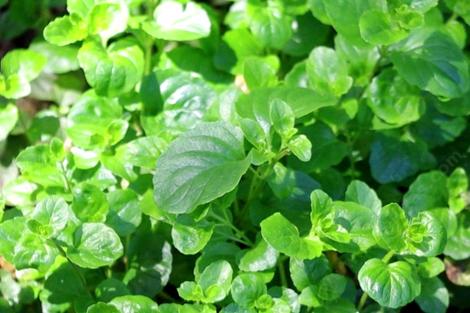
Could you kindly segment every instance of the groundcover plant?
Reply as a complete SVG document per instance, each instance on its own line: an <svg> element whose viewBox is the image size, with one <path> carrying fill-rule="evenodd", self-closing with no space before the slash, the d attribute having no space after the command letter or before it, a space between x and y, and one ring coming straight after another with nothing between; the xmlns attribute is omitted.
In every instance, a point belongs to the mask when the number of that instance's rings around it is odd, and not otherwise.
<svg viewBox="0 0 470 313"><path fill-rule="evenodd" d="M470 131L470 62L467 35L470 29L470 0L216 0L203 2L177 0L0 0L0 312L87 313L317 313L468 312L470 308L470 199L468 182Z"/></svg>

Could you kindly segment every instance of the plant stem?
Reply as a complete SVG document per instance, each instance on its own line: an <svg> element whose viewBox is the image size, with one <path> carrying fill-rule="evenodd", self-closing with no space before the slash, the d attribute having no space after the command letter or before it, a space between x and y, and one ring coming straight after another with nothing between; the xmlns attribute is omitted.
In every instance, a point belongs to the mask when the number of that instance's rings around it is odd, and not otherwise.
<svg viewBox="0 0 470 313"><path fill-rule="evenodd" d="M61 170L61 171L65 181L67 189L69 193L72 193L72 190L70 182L66 174L66 170L65 169L62 161L59 162Z"/></svg>
<svg viewBox="0 0 470 313"><path fill-rule="evenodd" d="M279 272L281 283L282 286L287 287L288 287L287 277L283 262L285 260L281 257L280 257L277 264Z"/></svg>

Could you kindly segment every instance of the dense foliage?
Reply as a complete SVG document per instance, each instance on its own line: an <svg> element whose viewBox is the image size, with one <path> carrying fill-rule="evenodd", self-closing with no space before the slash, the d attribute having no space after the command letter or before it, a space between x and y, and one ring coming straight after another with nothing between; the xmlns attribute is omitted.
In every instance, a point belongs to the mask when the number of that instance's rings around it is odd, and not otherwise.
<svg viewBox="0 0 470 313"><path fill-rule="evenodd" d="M469 170L470 62L467 36L470 32L470 0L215 0L206 3L187 0L0 0L0 159L0 312L153 313L241 313L468 312L470 277L470 221Z"/></svg>

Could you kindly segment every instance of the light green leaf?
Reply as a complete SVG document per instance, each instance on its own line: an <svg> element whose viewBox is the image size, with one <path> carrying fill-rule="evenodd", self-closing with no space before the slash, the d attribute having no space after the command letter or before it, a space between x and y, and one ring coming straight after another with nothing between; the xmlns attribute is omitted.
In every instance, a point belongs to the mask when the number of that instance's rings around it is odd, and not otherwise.
<svg viewBox="0 0 470 313"><path fill-rule="evenodd" d="M204 221L200 222L196 222L192 219L186 216L182 216L177 219L176 223L172 226L171 234L173 241L174 246L182 253L188 255L192 255L197 253L201 251L207 244L211 238L213 233L213 226Z"/></svg>
<svg viewBox="0 0 470 313"><path fill-rule="evenodd" d="M243 74L247 85L250 90L263 87L270 87L276 85L277 81L276 72L277 69L268 62L263 58L259 57L251 56L244 60Z"/></svg>
<svg viewBox="0 0 470 313"><path fill-rule="evenodd" d="M426 257L438 255L442 253L446 244L447 235L446 234L446 230L439 220L430 213L428 212L421 212L412 220L405 234L408 249L413 253L419 256L426 256Z"/></svg>
<svg viewBox="0 0 470 313"><path fill-rule="evenodd" d="M407 192L404 196L403 203L403 207L409 217L417 216L419 212L428 211L426 210L447 206L448 193L447 188L447 178L441 171L432 171L419 175L417 178L410 186Z"/></svg>
<svg viewBox="0 0 470 313"><path fill-rule="evenodd" d="M84 40L88 35L86 22L79 16L74 14L66 15L67 16L58 17L48 24L44 30L43 34L45 39L52 44L60 46L65 46L73 43L79 41Z"/></svg>
<svg viewBox="0 0 470 313"><path fill-rule="evenodd" d="M99 303L94 304L87 309L86 313L121 313L117 308L112 305L103 303L101 302L97 302Z"/></svg>
<svg viewBox="0 0 470 313"><path fill-rule="evenodd" d="M283 101L279 99L273 99L270 103L270 114L269 114L272 125L275 131L280 134L284 138L289 138L293 134L295 122L295 116L293 111L289 105Z"/></svg>
<svg viewBox="0 0 470 313"><path fill-rule="evenodd" d="M359 283L363 291L365 292L373 299L383 306L393 308L399 308L413 301L421 292L421 282L414 268L408 263L401 261L387 264L378 259L370 259L363 265L358 274Z"/></svg>
<svg viewBox="0 0 470 313"><path fill-rule="evenodd" d="M269 269L275 267L279 254L275 249L268 244L265 240L261 239L253 249L247 251L241 258L239 262L239 266L240 270L247 272L253 272L264 271Z"/></svg>
<svg viewBox="0 0 470 313"><path fill-rule="evenodd" d="M137 295L125 295L127 296L115 297L112 301L108 303L115 307L122 313L159 313L158 306L156 303L149 298L143 296Z"/></svg>
<svg viewBox="0 0 470 313"><path fill-rule="evenodd" d="M18 110L16 106L12 103L8 103L5 105L1 105L0 103L0 142L6 139L15 126L18 119Z"/></svg>
<svg viewBox="0 0 470 313"><path fill-rule="evenodd" d="M468 63L464 55L460 49L451 38L443 33L433 31L425 28L413 31L407 39L394 47L391 55L391 59L401 76L409 83L427 91L437 96L447 98L457 98L463 96L470 87L470 74Z"/></svg>
<svg viewBox="0 0 470 313"><path fill-rule="evenodd" d="M377 117L384 122L388 124L387 127L399 127L417 121L424 112L425 106L424 100L419 89L410 85L393 70L385 70L373 79L367 90L367 103Z"/></svg>
<svg viewBox="0 0 470 313"><path fill-rule="evenodd" d="M80 49L78 54L78 58L80 65L84 70L87 81L95 90L97 94L111 97L120 95L131 91L142 78L144 67L144 56L142 50L133 39L126 38L114 42L107 48L103 47L98 41L92 40L86 41Z"/></svg>
<svg viewBox="0 0 470 313"><path fill-rule="evenodd" d="M185 4L175 0L164 0L156 8L153 14L155 21L144 24L143 28L146 32L155 37L160 39L176 41L183 41L194 40L206 37L210 34L211 23L207 13L200 5L190 1Z"/></svg>
<svg viewBox="0 0 470 313"><path fill-rule="evenodd" d="M79 219L84 222L104 222L108 213L109 205L106 198L106 194L97 187L91 184L87 183L74 189L73 194L72 210Z"/></svg>
<svg viewBox="0 0 470 313"><path fill-rule="evenodd" d="M74 238L74 246L67 248L67 257L74 263L85 268L99 268L99 267L112 265L123 253L123 247L119 237L111 228L101 223L84 223L75 231Z"/></svg>
<svg viewBox="0 0 470 313"><path fill-rule="evenodd" d="M348 186L345 195L345 200L348 201L355 202L364 206L370 209L375 213L379 213L382 206L382 202L378 197L375 191L371 188L365 183L361 181L357 180L353 180Z"/></svg>
<svg viewBox="0 0 470 313"><path fill-rule="evenodd" d="M340 59L335 50L325 47L316 47L309 55L306 66L310 84L315 91L321 94L330 94L338 97L346 93L352 87L353 79L348 74L348 70L346 62L344 60Z"/></svg>
<svg viewBox="0 0 470 313"><path fill-rule="evenodd" d="M201 288L204 295L203 302L208 303L213 303L218 302L222 300L229 294L231 286L232 281L232 277L233 271L231 266L228 262L224 260L220 260L213 263L206 267L199 277L198 279L198 283Z"/></svg>
<svg viewBox="0 0 470 313"><path fill-rule="evenodd" d="M275 2L269 2L270 5L266 6L265 5L261 6L253 5L250 2L247 7L249 28L256 39L264 46L268 48L282 49L288 41L292 35L291 24L291 19L289 15L283 13L281 7Z"/></svg>
<svg viewBox="0 0 470 313"><path fill-rule="evenodd" d="M28 223L29 228L34 232L45 237L56 237L61 233L70 221L74 221L76 219L72 211L66 202L62 198L54 197L49 197L39 202L35 207L28 217L29 218Z"/></svg>
<svg viewBox="0 0 470 313"><path fill-rule="evenodd" d="M326 16L337 32L349 41L356 45L365 46L366 44L361 37L359 26L360 25L359 21L362 14L368 10L375 9L383 10L385 1L369 0L319 0L317 6L322 4Z"/></svg>
<svg viewBox="0 0 470 313"><path fill-rule="evenodd" d="M408 226L408 222L402 208L397 203L391 203L378 210L378 219L374 229L374 234L379 244L385 248L396 251L401 251L405 246L404 236Z"/></svg>
<svg viewBox="0 0 470 313"><path fill-rule="evenodd" d="M300 237L297 227L279 213L275 213L261 222L261 232L264 240L274 248L280 252L292 257L300 259L311 259L321 255L322 249L322 243L318 238L313 236L307 237Z"/></svg>
<svg viewBox="0 0 470 313"><path fill-rule="evenodd" d="M288 143L288 147L291 152L301 161L304 162L309 162L312 156L312 144L308 138L304 134L293 137Z"/></svg>
<svg viewBox="0 0 470 313"><path fill-rule="evenodd" d="M98 3L90 11L88 19L88 29L90 35L98 34L106 42L110 38L126 30L129 14L127 4L121 1L118 1L114 3Z"/></svg>
<svg viewBox="0 0 470 313"><path fill-rule="evenodd" d="M408 34L408 32L402 29L399 25L389 13L378 10L369 10L360 16L359 24L360 32L363 39L367 42L373 45L389 45L404 39Z"/></svg>
<svg viewBox="0 0 470 313"><path fill-rule="evenodd" d="M265 284L260 274L248 273L242 273L235 278L232 283L231 289L231 293L232 297L235 302L243 307L252 307L259 298L267 293L267 289Z"/></svg>
<svg viewBox="0 0 470 313"><path fill-rule="evenodd" d="M216 199L234 189L250 164L250 160L244 156L243 139L241 132L236 128L224 122L201 123L175 140L157 162L157 169L154 177L155 197L157 205L167 212L176 213L182 213L191 211L199 205L204 204ZM224 175L220 175L223 171Z"/></svg>

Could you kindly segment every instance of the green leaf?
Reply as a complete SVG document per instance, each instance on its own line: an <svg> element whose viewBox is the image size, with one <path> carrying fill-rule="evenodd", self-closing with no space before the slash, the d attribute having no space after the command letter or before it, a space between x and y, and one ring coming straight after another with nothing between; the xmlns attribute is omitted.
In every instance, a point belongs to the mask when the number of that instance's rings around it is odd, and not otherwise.
<svg viewBox="0 0 470 313"><path fill-rule="evenodd" d="M417 121L424 112L425 104L419 89L410 85L393 70L385 70L372 80L367 91L367 103L377 117L384 122L388 124L386 127L399 127Z"/></svg>
<svg viewBox="0 0 470 313"><path fill-rule="evenodd" d="M84 70L87 81L95 90L97 94L111 97L120 95L131 91L142 78L144 67L144 56L142 50L133 39L127 38L113 42L108 48L103 47L98 41L92 40L86 41L80 49L78 54L78 58L80 65Z"/></svg>
<svg viewBox="0 0 470 313"><path fill-rule="evenodd" d="M275 213L261 222L261 232L265 241L278 251L292 257L300 259L311 259L321 255L322 249L322 243L318 238L313 236L309 237L300 237L297 227L279 213Z"/></svg>
<svg viewBox="0 0 470 313"><path fill-rule="evenodd" d="M342 295L346 288L347 282L347 277L337 274L333 273L327 275L320 280L317 291L317 296L321 299L325 301L332 301L338 299Z"/></svg>
<svg viewBox="0 0 470 313"><path fill-rule="evenodd" d="M192 255L197 253L201 251L207 244L211 238L213 233L213 226L208 223L204 221L200 222L196 222L192 219L186 216L180 216L177 220L172 229L171 234L173 241L174 246L182 253L188 255Z"/></svg>
<svg viewBox="0 0 470 313"><path fill-rule="evenodd" d="M411 33L407 40L400 43L395 46L391 55L391 59L400 75L409 83L427 91L437 96L447 98L457 98L463 96L470 88L470 74L468 63L464 55L452 39L445 34L427 29L419 29Z"/></svg>
<svg viewBox="0 0 470 313"><path fill-rule="evenodd" d="M431 168L435 162L434 156L427 151L426 146L420 142L401 141L395 138L379 135L372 144L370 157L369 158L369 163L371 167L372 175L377 181L383 184L393 182L398 182L413 175L419 171Z"/></svg>
<svg viewBox="0 0 470 313"><path fill-rule="evenodd" d="M282 8L275 2L270 2L268 6L261 6L249 4L248 7L248 11L249 27L255 38L264 46L268 48L281 49L283 48L290 38L292 34L291 27L291 21L290 17L282 12Z"/></svg>
<svg viewBox="0 0 470 313"><path fill-rule="evenodd" d="M6 139L15 126L17 121L18 121L18 111L17 107L13 104L12 103L8 103L4 106L0 104L0 142Z"/></svg>
<svg viewBox="0 0 470 313"><path fill-rule="evenodd" d="M308 138L304 135L298 135L293 138L289 141L288 146L289 150L301 161L304 162L309 162L312 156L312 144Z"/></svg>
<svg viewBox="0 0 470 313"><path fill-rule="evenodd" d="M374 234L379 244L385 248L399 252L405 247L404 235L408 227L408 222L406 218L405 213L399 205L395 203L391 203L378 210L378 219L374 229Z"/></svg>
<svg viewBox="0 0 470 313"><path fill-rule="evenodd" d="M104 222L108 213L109 205L105 193L95 186L90 184L85 184L74 189L73 194L72 210L79 219L85 222Z"/></svg>
<svg viewBox="0 0 470 313"><path fill-rule="evenodd" d="M244 65L243 74L247 85L250 90L263 87L270 87L276 85L277 81L276 72L277 69L264 59L260 57L251 56L244 60Z"/></svg>
<svg viewBox="0 0 470 313"><path fill-rule="evenodd" d="M28 216L28 227L34 232L41 236L50 237L57 237L65 228L69 222L75 221L75 217L72 211L66 202L62 198L54 197L49 197L39 202Z"/></svg>
<svg viewBox="0 0 470 313"><path fill-rule="evenodd" d="M295 116L293 111L289 105L283 101L279 99L273 99L270 103L270 114L269 114L272 125L275 131L280 134L284 138L289 138L292 134L294 129L295 121Z"/></svg>
<svg viewBox="0 0 470 313"><path fill-rule="evenodd" d="M447 188L447 178L441 171L432 171L430 172L419 175L409 188L403 199L403 207L409 217L417 216L421 212L434 208L445 207L447 206L448 193Z"/></svg>
<svg viewBox="0 0 470 313"><path fill-rule="evenodd" d="M41 145L31 146L21 152L16 159L16 164L21 171L23 176L30 181L47 187L52 186L65 188L66 184L64 176L50 150L48 145L42 144Z"/></svg>
<svg viewBox="0 0 470 313"><path fill-rule="evenodd" d="M301 260L290 257L289 270L293 283L298 290L302 290L310 285L317 284L321 278L328 274L332 272L330 264L327 258L323 255L314 259L308 260Z"/></svg>
<svg viewBox="0 0 470 313"><path fill-rule="evenodd" d="M1 67L0 80L0 95L6 98L12 99L16 99L24 97L30 94L31 90L30 82L38 77L46 63L46 59L43 55L31 50L19 49L15 49L5 54L5 55L1 60L0 69Z"/></svg>
<svg viewBox="0 0 470 313"><path fill-rule="evenodd" d="M164 0L156 8L153 15L155 21L144 24L143 28L146 32L155 37L160 39L176 41L183 41L194 40L206 37L210 34L211 22L207 13L200 5L190 1L188 3L184 4L174 0Z"/></svg>
<svg viewBox="0 0 470 313"><path fill-rule="evenodd" d="M349 201L358 203L370 209L375 213L379 213L382 206L382 203L375 191L371 188L365 183L361 181L357 180L353 180L348 186L345 195L345 201Z"/></svg>
<svg viewBox="0 0 470 313"><path fill-rule="evenodd" d="M315 91L321 94L330 94L339 97L347 92L352 87L353 79L348 74L348 69L345 61L341 59L333 49L325 47L316 47L310 54L306 66L310 84Z"/></svg>
<svg viewBox="0 0 470 313"><path fill-rule="evenodd" d="M149 298L139 295L125 295L127 296L115 297L112 301L108 303L115 307L122 313L159 313L159 309L157 304Z"/></svg>
<svg viewBox="0 0 470 313"><path fill-rule="evenodd" d="M446 230L439 220L430 213L428 212L421 212L412 220L405 234L408 249L415 254L419 256L426 256L426 257L438 255L442 253L446 244L447 235L446 234Z"/></svg>
<svg viewBox="0 0 470 313"><path fill-rule="evenodd" d="M91 306L87 309L86 313L121 313L117 308L112 305L100 302Z"/></svg>
<svg viewBox="0 0 470 313"><path fill-rule="evenodd" d="M458 213L466 207L467 203L466 199L465 194L468 189L469 185L468 178L465 170L459 167L455 169L447 179L447 189L449 194L449 198L448 203L450 208L454 211Z"/></svg>
<svg viewBox="0 0 470 313"><path fill-rule="evenodd" d="M408 34L408 32L401 28L392 15L387 12L385 12L378 10L369 10L362 14L359 21L360 34L365 41L373 45L389 45L397 42L405 38Z"/></svg>
<svg viewBox="0 0 470 313"><path fill-rule="evenodd" d="M232 297L235 302L243 307L253 307L255 303L259 298L267 293L267 289L265 284L263 280L259 274L249 273L241 273L233 280L231 288L231 293Z"/></svg>
<svg viewBox="0 0 470 313"><path fill-rule="evenodd" d="M77 58L78 48L70 46L68 47L59 47L50 43L44 41L42 42L35 42L30 45L29 49L37 52L43 55L47 58L47 62L43 70L48 73L61 74L77 70L80 68Z"/></svg>
<svg viewBox="0 0 470 313"><path fill-rule="evenodd" d="M247 251L241 258L239 262L239 266L240 270L247 272L253 272L264 271L272 268L276 265L279 254L275 249L268 244L265 240L261 239L253 249Z"/></svg>
<svg viewBox="0 0 470 313"><path fill-rule="evenodd" d="M119 237L111 228L101 223L84 223L74 232L74 242L73 246L67 249L67 257L74 263L82 267L92 269L112 265L123 253L123 247Z"/></svg>
<svg viewBox="0 0 470 313"><path fill-rule="evenodd" d="M362 289L365 292L373 299L383 306L393 308L399 308L413 301L421 292L421 282L416 272L412 266L406 262L400 261L388 264L378 259L370 259L363 265L358 274L359 282Z"/></svg>
<svg viewBox="0 0 470 313"><path fill-rule="evenodd" d="M126 30L129 16L128 6L123 1L118 1L113 3L97 3L90 11L88 19L88 26L89 34L92 35L98 34L105 42L110 38Z"/></svg>
<svg viewBox="0 0 470 313"><path fill-rule="evenodd" d="M359 25L360 25L360 18L365 11L373 9L382 9L383 3L382 1L346 0L320 0L317 5L322 5L326 16L329 22L332 24L336 31L349 41L356 45L365 46L366 44L361 37Z"/></svg>
<svg viewBox="0 0 470 313"><path fill-rule="evenodd" d="M86 22L79 16L74 14L66 15L67 16L58 17L48 24L44 30L43 34L45 39L52 44L60 46L65 46L73 43L79 41L84 40L88 35Z"/></svg>
<svg viewBox="0 0 470 313"><path fill-rule="evenodd" d="M449 293L447 289L440 279L436 278L432 278L423 281L422 286L422 291L420 296L416 298L416 301L422 310L426 313L446 313L449 305Z"/></svg>
<svg viewBox="0 0 470 313"><path fill-rule="evenodd" d="M203 292L204 296L203 302L208 303L213 303L218 302L222 300L229 294L231 286L233 270L229 263L225 260L221 260L213 263L206 267L199 277L198 282Z"/></svg>
<svg viewBox="0 0 470 313"><path fill-rule="evenodd" d="M466 259L470 257L470 212L465 210L460 214L458 216L458 226L457 230L455 234L449 238L444 252L446 255L450 256L455 260L461 260Z"/></svg>
<svg viewBox="0 0 470 313"><path fill-rule="evenodd" d="M198 206L212 201L229 192L235 188L243 174L247 171L250 161L244 154L242 133L236 128L224 122L213 122L200 124L175 140L157 162L157 169L154 177L155 197L157 205L167 212L176 213L190 212ZM223 177L219 174L223 172Z"/></svg>
<svg viewBox="0 0 470 313"><path fill-rule="evenodd" d="M106 219L106 224L115 230L118 235L124 237L129 235L135 231L141 222L142 213L138 196L134 191L128 189L126 190L116 190L107 194L107 201L109 205L109 210Z"/></svg>

